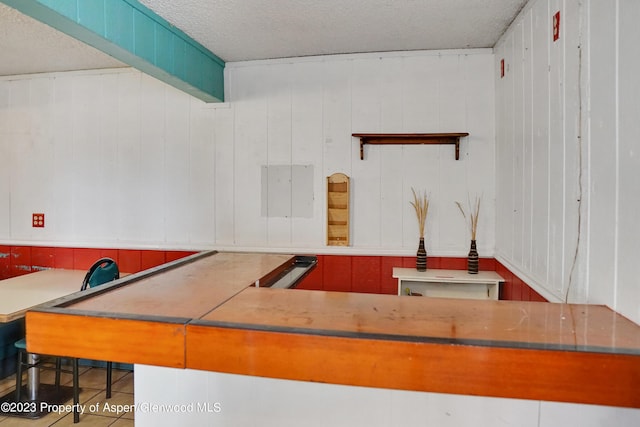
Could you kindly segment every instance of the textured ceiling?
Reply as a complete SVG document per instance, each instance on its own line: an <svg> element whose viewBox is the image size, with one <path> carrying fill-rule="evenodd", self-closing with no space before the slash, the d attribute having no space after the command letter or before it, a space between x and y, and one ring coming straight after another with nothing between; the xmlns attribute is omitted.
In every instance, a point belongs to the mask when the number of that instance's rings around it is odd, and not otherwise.
<svg viewBox="0 0 640 427"><path fill-rule="evenodd" d="M260 59L363 52L492 47L528 0L138 0L143 4L186 33L227 62ZM0 75L26 74L44 72L117 67L126 66L120 62L0 3Z"/></svg>
<svg viewBox="0 0 640 427"><path fill-rule="evenodd" d="M0 76L74 70L122 67L126 65L105 54L5 5L0 2Z"/></svg>
<svg viewBox="0 0 640 427"><path fill-rule="evenodd" d="M184 31L226 61L234 61L344 53L436 49L493 47L527 0L139 0L168 21Z"/></svg>

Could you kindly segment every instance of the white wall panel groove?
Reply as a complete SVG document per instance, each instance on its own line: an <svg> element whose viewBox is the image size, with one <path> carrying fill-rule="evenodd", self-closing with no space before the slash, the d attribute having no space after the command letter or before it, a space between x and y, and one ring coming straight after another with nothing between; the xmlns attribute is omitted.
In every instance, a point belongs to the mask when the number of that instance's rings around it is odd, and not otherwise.
<svg viewBox="0 0 640 427"><path fill-rule="evenodd" d="M483 198L479 235L480 256L493 256L495 220L493 53L485 50L352 55L228 64L227 75L228 103L214 108L131 69L0 78L0 137L3 153L9 153L8 169L3 169L1 241L132 247L205 247L383 254L415 254L418 236L417 223L411 205L411 187L428 192L432 200L427 226L427 247L431 255L465 256L470 244L465 222L453 203L480 194ZM313 167L313 204L311 217L261 216L261 167L271 165ZM338 249L325 247L326 175L343 171L352 178L352 247ZM364 160L359 159L359 144L352 132L470 132L461 144L461 159L456 162L452 146L367 146ZM30 213L41 211L48 216L44 230L30 227Z"/></svg>
<svg viewBox="0 0 640 427"><path fill-rule="evenodd" d="M585 1L531 0L496 46L496 62L503 58L510 66L504 79L496 77L497 123L497 205L498 225L496 251L498 257L514 271L521 272L540 293L553 299L605 304L640 322L640 294L635 276L635 257L630 254L640 251L640 227L632 218L640 207L638 167L640 100L640 57L637 46L640 30L635 22L640 18L640 5L635 0L618 0L614 2ZM561 14L560 40L551 41L551 17L557 11ZM520 152L523 158L523 175L508 164L520 165ZM522 197L518 183L512 187L508 183L521 181ZM522 57L523 69L517 67ZM522 204L522 215L517 211ZM524 112L521 120L518 111Z"/></svg>

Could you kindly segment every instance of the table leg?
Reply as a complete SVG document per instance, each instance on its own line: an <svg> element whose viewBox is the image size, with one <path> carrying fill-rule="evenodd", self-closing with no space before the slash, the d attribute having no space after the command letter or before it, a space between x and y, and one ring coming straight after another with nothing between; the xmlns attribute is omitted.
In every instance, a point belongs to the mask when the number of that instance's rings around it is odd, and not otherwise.
<svg viewBox="0 0 640 427"><path fill-rule="evenodd" d="M40 380L40 371L38 367L34 367L27 370L27 382L26 386L27 398L28 400L33 401L37 400L38 395L38 391ZM35 364L39 358L39 354L27 353L27 359L29 364Z"/></svg>

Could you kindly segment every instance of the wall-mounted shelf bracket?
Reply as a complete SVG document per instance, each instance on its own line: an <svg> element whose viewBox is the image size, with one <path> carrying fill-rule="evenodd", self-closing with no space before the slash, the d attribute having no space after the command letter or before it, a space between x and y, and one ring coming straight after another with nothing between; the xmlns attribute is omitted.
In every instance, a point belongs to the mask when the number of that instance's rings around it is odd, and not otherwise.
<svg viewBox="0 0 640 427"><path fill-rule="evenodd" d="M378 134L368 133L353 133L352 136L360 138L360 159L364 160L364 145L369 144L376 145L389 144L393 145L408 144L450 144L455 145L455 159L459 161L459 138L468 136L470 133L418 133L402 134L398 133L390 134L376 133Z"/></svg>

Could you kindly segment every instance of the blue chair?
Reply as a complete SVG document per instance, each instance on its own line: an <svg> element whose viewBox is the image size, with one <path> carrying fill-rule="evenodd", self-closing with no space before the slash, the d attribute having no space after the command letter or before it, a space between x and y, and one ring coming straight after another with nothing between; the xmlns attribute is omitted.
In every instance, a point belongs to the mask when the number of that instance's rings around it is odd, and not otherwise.
<svg viewBox="0 0 640 427"><path fill-rule="evenodd" d="M98 286L111 281L119 279L119 270L117 264L113 259L104 257L98 260L91 266L84 278L81 288L81 291Z"/></svg>
<svg viewBox="0 0 640 427"><path fill-rule="evenodd" d="M62 369L61 357L55 356L55 366L43 362L42 358L34 363L29 363L28 358L28 353L26 349L26 339L24 338L14 343L18 353L18 357L16 375L16 402L20 402L22 397L22 378L24 370L37 367L41 369L56 370L55 383L56 388L60 386L60 376L62 372L71 373L73 378L74 423L79 423L79 414L77 410L79 401L79 383L78 362L78 358L71 358L72 366L71 370ZM101 258L92 265L85 276L80 290L85 290L115 280L119 278L119 270L115 261L110 258ZM107 384L106 397L111 398L112 368L112 362L107 362Z"/></svg>
<svg viewBox="0 0 640 427"><path fill-rule="evenodd" d="M113 259L105 257L98 260L92 265L85 276L81 287L81 291L95 287L111 281L119 279L119 270L117 264ZM112 382L112 369L113 363L109 361L106 364L106 371L107 375L106 382L106 398L111 398Z"/></svg>

